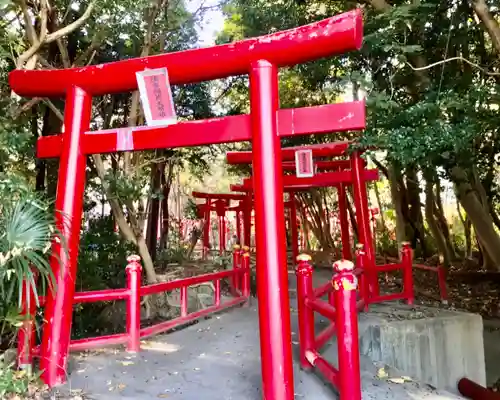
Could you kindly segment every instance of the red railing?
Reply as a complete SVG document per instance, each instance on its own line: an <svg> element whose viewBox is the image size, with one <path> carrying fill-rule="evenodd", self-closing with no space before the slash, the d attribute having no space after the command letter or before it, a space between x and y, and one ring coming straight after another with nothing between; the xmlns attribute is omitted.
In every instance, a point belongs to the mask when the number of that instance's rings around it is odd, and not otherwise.
<svg viewBox="0 0 500 400"><path fill-rule="evenodd" d="M441 263L436 266L430 266L422 264L418 264L412 263L413 270L418 270L431 272L436 273L437 279L440 295L440 299L443 304L448 304L448 291L447 287L446 278L447 272L445 267ZM398 261L389 257L384 258L392 262L396 262Z"/></svg>
<svg viewBox="0 0 500 400"><path fill-rule="evenodd" d="M357 312L358 307L363 307L364 303L357 301L357 280L352 262L345 260L335 263L336 274L330 282L318 288L314 288L312 279L313 269L310 263L311 256L303 254L298 257L299 262L296 270L299 331L299 340L300 362L303 369L317 368L327 380L338 389L341 399L361 400L361 388ZM324 358L320 354L320 350L334 334L337 334L338 350L338 369L333 366ZM330 324L317 335L315 334L314 317L314 312L318 312L329 320ZM328 301L320 300L327 295Z"/></svg>
<svg viewBox="0 0 500 400"><path fill-rule="evenodd" d="M365 301L365 311L370 304L379 303L387 301L400 300L405 300L410 305L414 304L413 262L413 253L409 243L404 242L402 246L401 255L401 261L382 265L376 265L371 268L362 244L357 245L356 260L356 264L357 270L363 271L366 282L362 297ZM381 295L378 277L380 273L386 273L393 271L402 271L403 277L403 288L402 292L398 293L385 294Z"/></svg>
<svg viewBox="0 0 500 400"><path fill-rule="evenodd" d="M108 335L75 340L71 340L70 351L79 351L108 346L125 344L128 352L140 352L140 340L146 337L165 332L213 313L221 311L237 305L248 303L250 295L250 258L249 253L235 246L233 253L233 269L201 275L173 281L141 286L141 277L142 269L138 255L129 257L126 269L127 279L127 287L123 289L110 289L75 293L74 304L107 301L125 300L127 304L126 311L126 333ZM26 280L23 284L23 298L22 311L23 323L19 331L17 360L20 367L29 367L32 363L33 355L39 353L39 348L34 346L35 342L35 325L34 320L36 309L35 295L30 284ZM141 328L141 297L170 291L180 289L180 316L174 319L158 323L152 326ZM214 305L194 312L188 313L188 287L208 282L215 282ZM233 299L221 302L221 283L222 279L229 279ZM45 302L45 297L39 296L39 303L41 307Z"/></svg>
<svg viewBox="0 0 500 400"><path fill-rule="evenodd" d="M419 264L413 264L413 268L416 269L433 272L436 273L437 277L440 295L440 299L443 304L448 304L448 293L446 281L446 271L445 267L441 264L437 266L430 266Z"/></svg>

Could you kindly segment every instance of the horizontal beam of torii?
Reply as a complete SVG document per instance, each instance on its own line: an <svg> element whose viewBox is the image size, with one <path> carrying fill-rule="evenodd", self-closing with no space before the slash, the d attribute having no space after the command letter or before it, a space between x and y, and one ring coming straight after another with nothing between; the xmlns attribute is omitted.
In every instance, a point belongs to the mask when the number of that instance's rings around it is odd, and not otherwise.
<svg viewBox="0 0 500 400"><path fill-rule="evenodd" d="M336 172L332 172L317 174L313 177L301 178L291 175L283 175L283 187L285 191L290 192L302 190L308 190L314 188L335 186L342 183L346 184L350 184L353 182L352 171L338 171ZM231 190L237 192L249 192L253 190L253 185L252 178L245 178L242 184L230 186ZM379 174L378 170L372 169L364 170L363 177L365 181L375 181L379 179Z"/></svg>
<svg viewBox="0 0 500 400"><path fill-rule="evenodd" d="M238 115L225 117L191 121L182 121L176 124L163 127L150 127L146 126L125 128L118 128L96 131L89 131L82 133L82 152L86 155L117 152L122 151L136 151L169 148L189 147L245 141L252 141L252 129L249 115ZM283 137L306 135L316 133L323 133L365 129L365 101L359 101L293 109L281 109L277 111L278 129L278 136ZM61 156L62 146L62 134L40 137L37 142L37 158L55 158ZM251 152L248 152L251 161Z"/></svg>
<svg viewBox="0 0 500 400"><path fill-rule="evenodd" d="M137 89L136 73L144 70L167 67L171 85L185 84L218 79L239 75L248 74L252 61L265 60L278 67L292 66L324 57L332 57L361 47L363 37L362 14L360 10L354 10L339 15L299 27L259 37L222 45L188 50L145 57L128 59L105 64L65 69L31 70L15 70L9 74L9 84L13 91L21 96L54 97L64 96L70 87L77 86L93 96L129 92Z"/></svg>
<svg viewBox="0 0 500 400"><path fill-rule="evenodd" d="M351 165L350 160L334 160L332 161L314 161L314 167L319 171L336 171L341 170L350 169ZM296 162L286 161L282 163L282 167L283 171L291 171L296 172Z"/></svg>
<svg viewBox="0 0 500 400"><path fill-rule="evenodd" d="M244 194L230 193L211 193L195 191L192 191L192 196L195 198L211 200L231 200L240 201L248 199L248 195Z"/></svg>
<svg viewBox="0 0 500 400"><path fill-rule="evenodd" d="M286 147L281 149L281 153L282 161L291 161L295 160L295 152L301 150L312 150L313 157L332 157L345 155L349 147L354 142L348 141L339 141L331 143L317 144L303 146ZM227 163L232 165L241 164L252 164L252 151L237 151L235 152L230 152L226 153L226 157Z"/></svg>

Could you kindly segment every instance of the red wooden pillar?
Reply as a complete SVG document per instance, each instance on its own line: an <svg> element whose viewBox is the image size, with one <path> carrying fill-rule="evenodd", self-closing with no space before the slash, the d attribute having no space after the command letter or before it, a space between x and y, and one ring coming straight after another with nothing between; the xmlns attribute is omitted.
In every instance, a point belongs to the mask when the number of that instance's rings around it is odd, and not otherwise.
<svg viewBox="0 0 500 400"><path fill-rule="evenodd" d="M252 202L252 198L250 193L244 201L243 217L244 227L244 231L243 233L244 237L244 241L243 241L245 246L251 247L251 222Z"/></svg>
<svg viewBox="0 0 500 400"><path fill-rule="evenodd" d="M55 207L57 227L65 238L67 249L62 246L59 240L54 240L52 247L51 267L55 278L56 287L48 291L45 312L45 321L41 349L40 367L43 381L51 387L66 381L67 360L70 340L73 309L73 300L75 288L83 199L85 183L86 158L81 149L83 133L89 129L91 113L92 97L81 88L73 86L69 88L66 97L63 140L59 167L57 191Z"/></svg>
<svg viewBox="0 0 500 400"><path fill-rule="evenodd" d="M289 301L284 211L281 153L280 141L277 133L278 87L278 74L275 66L263 60L252 63L250 71L250 97L252 132L254 186L257 259L257 279L262 377L263 383L263 399L290 400L294 399L294 394Z"/></svg>
<svg viewBox="0 0 500 400"><path fill-rule="evenodd" d="M313 275L313 269L310 263L312 257L307 254L301 254L297 259L298 264L296 268L297 288L297 302L298 314L299 336L299 357L301 368L309 371L312 367L307 358L307 352L315 349L315 337L314 314L313 309L306 304L308 300L314 300Z"/></svg>
<svg viewBox="0 0 500 400"><path fill-rule="evenodd" d="M204 216L203 239L203 258L205 259L207 258L210 246L209 242L210 240L209 238L211 226L211 212L210 210L211 202L209 198L206 201L204 211Z"/></svg>
<svg viewBox="0 0 500 400"><path fill-rule="evenodd" d="M370 218L368 204L368 197L366 183L363 174L364 168L364 162L359 152L352 152L351 159L351 168L353 180L353 189L356 212L356 219L358 227L359 242L364 245L367 262L366 266L369 278L370 290L373 295L378 296L380 291L378 281L375 277L374 271L376 267L375 258L375 254L372 237L370 223Z"/></svg>
<svg viewBox="0 0 500 400"><path fill-rule="evenodd" d="M128 264L126 268L127 286L129 293L126 306L127 313L126 318L126 330L128 335L127 346L127 351L133 353L140 351L140 324L141 320L140 316L141 312L141 297L140 293L141 289L141 277L142 267L140 263L140 257L136 255L132 255L127 258Z"/></svg>
<svg viewBox="0 0 500 400"><path fill-rule="evenodd" d="M289 207L290 212L289 216L290 220L291 237L292 243L292 248L293 260L295 261L299 255L298 238L298 232L297 215L296 204L295 193L290 191L290 209Z"/></svg>
<svg viewBox="0 0 500 400"><path fill-rule="evenodd" d="M350 238L349 227L349 223L347 203L347 199L346 188L345 184L341 184L337 186L338 192L338 198L339 218L341 231L342 253L342 258L348 260L352 260L351 243Z"/></svg>
<svg viewBox="0 0 500 400"><path fill-rule="evenodd" d="M235 221L236 227L236 235L238 242L238 244L241 244L241 210L237 208L236 213Z"/></svg>
<svg viewBox="0 0 500 400"><path fill-rule="evenodd" d="M221 256L224 254L226 245L226 223L225 218L226 210L225 203L221 200L217 200L215 207L218 218L218 223L219 245L219 253Z"/></svg>
<svg viewBox="0 0 500 400"><path fill-rule="evenodd" d="M218 219L219 247L219 255L223 255L225 248L225 220L223 215L218 215Z"/></svg>
<svg viewBox="0 0 500 400"><path fill-rule="evenodd" d="M360 354L359 353L358 331L357 308L357 279L353 272L354 266L352 262L343 260L335 263L334 268L337 273L333 279L333 284L335 295L336 318L338 353L339 385L339 391L342 399L357 400L361 400Z"/></svg>

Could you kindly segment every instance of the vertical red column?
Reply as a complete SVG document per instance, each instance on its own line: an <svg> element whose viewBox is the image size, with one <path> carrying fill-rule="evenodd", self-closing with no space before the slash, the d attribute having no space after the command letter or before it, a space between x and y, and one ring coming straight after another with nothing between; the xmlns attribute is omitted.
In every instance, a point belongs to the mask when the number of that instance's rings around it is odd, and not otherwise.
<svg viewBox="0 0 500 400"><path fill-rule="evenodd" d="M299 336L299 355L301 367L307 370L313 368L307 357L307 352L315 349L315 339L314 312L312 308L307 305L307 301L314 299L314 293L312 276L314 271L310 264L311 256L302 253L297 259L298 264L296 268L297 286L297 302L298 314Z"/></svg>
<svg viewBox="0 0 500 400"><path fill-rule="evenodd" d="M250 98L252 129L253 164L257 260L257 280L262 377L263 383L263 398L275 400L294 400L294 393L288 284L282 174L280 141L277 132L278 88L278 74L275 66L264 60L253 62L250 71Z"/></svg>
<svg viewBox="0 0 500 400"><path fill-rule="evenodd" d="M210 209L211 203L210 199L207 199L205 204L204 215L203 239L203 258L206 259L208 255L209 249L209 237L211 226L211 221L210 219L211 213Z"/></svg>
<svg viewBox="0 0 500 400"><path fill-rule="evenodd" d="M243 221L244 229L243 235L244 237L244 245L249 247L250 249L251 245L251 223L252 201L252 195L251 197L250 193L244 201Z"/></svg>
<svg viewBox="0 0 500 400"><path fill-rule="evenodd" d="M368 197L365 178L363 174L365 169L364 162L359 152L352 152L351 159L351 168L353 180L353 188L356 213L356 217L358 228L359 240L364 246L367 262L367 272L371 293L378 297L379 294L379 287L378 280L375 276L374 271L376 267L375 254L371 232L369 211L368 204Z"/></svg>
<svg viewBox="0 0 500 400"><path fill-rule="evenodd" d="M92 100L91 96L79 87L73 87L68 90L66 98L63 140L63 146L60 160L56 200L55 205L57 227L65 238L67 249L62 246L59 240L54 240L52 248L51 266L55 279L56 287L48 291L45 312L45 321L41 349L41 356L40 367L43 381L51 387L65 381L68 353L71 334L72 313L76 278L84 189L85 185L86 156L81 152L82 132L89 130Z"/></svg>
<svg viewBox="0 0 500 400"><path fill-rule="evenodd" d="M356 295L357 287L357 279L353 272L354 266L351 261L342 260L334 264L334 268L337 273L334 277L332 282L335 294L337 338L338 350L339 387L340 399L361 400L360 358L358 336L357 303Z"/></svg>
<svg viewBox="0 0 500 400"><path fill-rule="evenodd" d="M236 213L235 221L236 227L236 235L238 242L238 244L241 244L241 210L237 208Z"/></svg>
<svg viewBox="0 0 500 400"><path fill-rule="evenodd" d="M338 192L338 198L339 218L341 231L342 253L342 258L348 260L352 260L351 246L349 230L349 224L347 204L347 197L345 184L341 184L337 186Z"/></svg>
<svg viewBox="0 0 500 400"><path fill-rule="evenodd" d="M127 312L126 319L126 330L128 335L127 348L127 352L140 352L140 324L141 320L140 316L141 310L141 297L140 293L141 289L141 277L142 267L140 263L140 257L136 255L132 255L127 258L128 264L126 268L128 295L126 308Z"/></svg>
<svg viewBox="0 0 500 400"><path fill-rule="evenodd" d="M292 248L293 260L295 261L299 255L298 238L297 212L296 207L296 201L294 192L290 192L290 220L291 230Z"/></svg>

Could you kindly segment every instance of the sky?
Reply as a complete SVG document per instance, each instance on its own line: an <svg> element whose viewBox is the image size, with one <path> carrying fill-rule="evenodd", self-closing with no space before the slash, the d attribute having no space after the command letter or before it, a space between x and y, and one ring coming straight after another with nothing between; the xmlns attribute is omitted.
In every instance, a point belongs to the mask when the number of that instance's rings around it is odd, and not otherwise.
<svg viewBox="0 0 500 400"><path fill-rule="evenodd" d="M217 33L223 29L224 19L223 15L218 6L216 9L207 11L205 12L202 20L197 28L200 46L210 46L214 44ZM186 0L186 5L189 11L194 12L200 8L200 6L206 7L215 6L220 3L220 0Z"/></svg>

